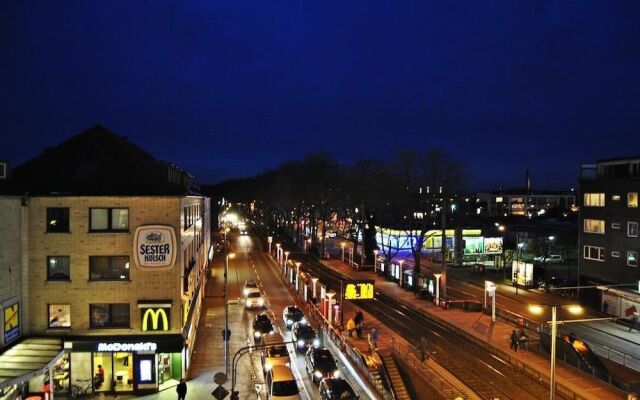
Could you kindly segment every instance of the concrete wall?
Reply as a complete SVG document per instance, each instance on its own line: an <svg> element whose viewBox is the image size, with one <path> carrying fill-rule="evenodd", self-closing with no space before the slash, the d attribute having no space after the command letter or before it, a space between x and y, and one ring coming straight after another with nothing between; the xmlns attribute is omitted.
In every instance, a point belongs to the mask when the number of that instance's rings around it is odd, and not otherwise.
<svg viewBox="0 0 640 400"><path fill-rule="evenodd" d="M22 199L19 197L0 197L0 240L0 326L4 327L4 307L14 303L17 299L19 302L21 320L25 320L25 314L23 310L22 295L22 270L23 258L22 249L23 223L24 213L21 204ZM4 347L4 329L0 331L0 348ZM21 322L21 328L23 334L24 332L24 326Z"/></svg>

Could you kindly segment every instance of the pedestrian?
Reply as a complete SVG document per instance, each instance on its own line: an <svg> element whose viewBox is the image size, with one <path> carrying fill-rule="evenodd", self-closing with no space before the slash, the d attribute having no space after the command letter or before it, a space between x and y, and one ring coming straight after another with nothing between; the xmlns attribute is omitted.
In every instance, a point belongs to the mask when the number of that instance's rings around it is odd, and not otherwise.
<svg viewBox="0 0 640 400"><path fill-rule="evenodd" d="M355 330L356 326L355 322L353 318L350 318L347 322L346 327L349 337L352 337L353 331Z"/></svg>
<svg viewBox="0 0 640 400"><path fill-rule="evenodd" d="M373 348L377 350L378 345L379 333L375 328L372 328L371 332L371 336L370 336L373 347Z"/></svg>
<svg viewBox="0 0 640 400"><path fill-rule="evenodd" d="M510 337L511 341L510 348L511 349L517 352L518 348L518 336L515 330L512 330L512 333Z"/></svg>
<svg viewBox="0 0 640 400"><path fill-rule="evenodd" d="M184 379L181 379L179 384L177 386L176 391L178 395L178 400L185 400L186 398L187 391L187 387L186 383Z"/></svg>
<svg viewBox="0 0 640 400"><path fill-rule="evenodd" d="M638 332L640 333L640 320L639 322L640 314L636 311L634 311L631 317L631 327L629 328L629 332L630 332L634 329Z"/></svg>

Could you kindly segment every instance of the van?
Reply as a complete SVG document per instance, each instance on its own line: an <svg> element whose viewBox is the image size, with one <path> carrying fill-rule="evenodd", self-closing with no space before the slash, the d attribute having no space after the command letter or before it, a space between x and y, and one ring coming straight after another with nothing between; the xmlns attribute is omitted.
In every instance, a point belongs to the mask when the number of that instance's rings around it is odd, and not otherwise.
<svg viewBox="0 0 640 400"><path fill-rule="evenodd" d="M266 346L273 346L271 347L266 347L263 349L261 357L263 366L265 373L271 369L276 365L283 365L289 367L290 363L289 353L287 347L284 343L284 339L280 333L275 333L273 334L264 336L263 344Z"/></svg>
<svg viewBox="0 0 640 400"><path fill-rule="evenodd" d="M289 367L282 365L275 365L268 371L266 380L267 388L267 398L274 400L299 400L301 399L296 381Z"/></svg>

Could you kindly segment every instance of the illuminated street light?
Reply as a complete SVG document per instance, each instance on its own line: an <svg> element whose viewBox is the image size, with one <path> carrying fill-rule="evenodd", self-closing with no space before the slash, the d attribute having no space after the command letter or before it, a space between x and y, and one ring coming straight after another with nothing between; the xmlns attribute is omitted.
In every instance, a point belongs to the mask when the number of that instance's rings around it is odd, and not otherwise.
<svg viewBox="0 0 640 400"><path fill-rule="evenodd" d="M314 277L312 278L313 288L313 298L315 299L317 298L316 291L316 284L319 279L319 278Z"/></svg>
<svg viewBox="0 0 640 400"><path fill-rule="evenodd" d="M438 273L437 273L433 275L436 279L436 285L435 302L438 307L439 305L439 290L440 284L439 284L442 274Z"/></svg>
<svg viewBox="0 0 640 400"><path fill-rule="evenodd" d="M335 292L328 292L325 294L329 300L328 310L329 312L328 318L330 327L332 324L332 316L333 306L332 302L333 298L336 294Z"/></svg>
<svg viewBox="0 0 640 400"><path fill-rule="evenodd" d="M299 285L300 268L301 262L297 262L295 263L296 267L296 281L295 285L296 291L298 291Z"/></svg>
<svg viewBox="0 0 640 400"><path fill-rule="evenodd" d="M374 258L374 272L377 273L377 258L379 251L380 250L375 249L373 250ZM639 283L639 288L640 286L640 281Z"/></svg>
<svg viewBox="0 0 640 400"><path fill-rule="evenodd" d="M344 255L345 255L344 251L345 247L345 243L343 241L341 244L342 251L342 255L341 258L343 264L344 262Z"/></svg>
<svg viewBox="0 0 640 400"><path fill-rule="evenodd" d="M399 283L402 288L403 280L403 269L402 267L405 260L401 259L403 260L399 260L399 268L400 272Z"/></svg>
<svg viewBox="0 0 640 400"><path fill-rule="evenodd" d="M284 253L285 257L284 265L286 266L288 261L288 257L290 253L289 251L285 251Z"/></svg>

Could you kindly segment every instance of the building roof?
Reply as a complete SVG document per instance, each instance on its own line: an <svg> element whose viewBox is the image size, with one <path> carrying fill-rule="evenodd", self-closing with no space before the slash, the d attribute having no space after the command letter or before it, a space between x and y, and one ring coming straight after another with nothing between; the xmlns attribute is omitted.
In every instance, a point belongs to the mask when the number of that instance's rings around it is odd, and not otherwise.
<svg viewBox="0 0 640 400"><path fill-rule="evenodd" d="M193 177L173 164L155 159L153 155L103 126L97 124L54 147L46 148L42 154L12 170L11 177L0 189L1 193L39 195L177 195L192 194L191 188Z"/></svg>
<svg viewBox="0 0 640 400"><path fill-rule="evenodd" d="M60 359L64 354L62 339L58 338L28 338L6 349L0 356L0 389L6 388L42 374L46 371Z"/></svg>

